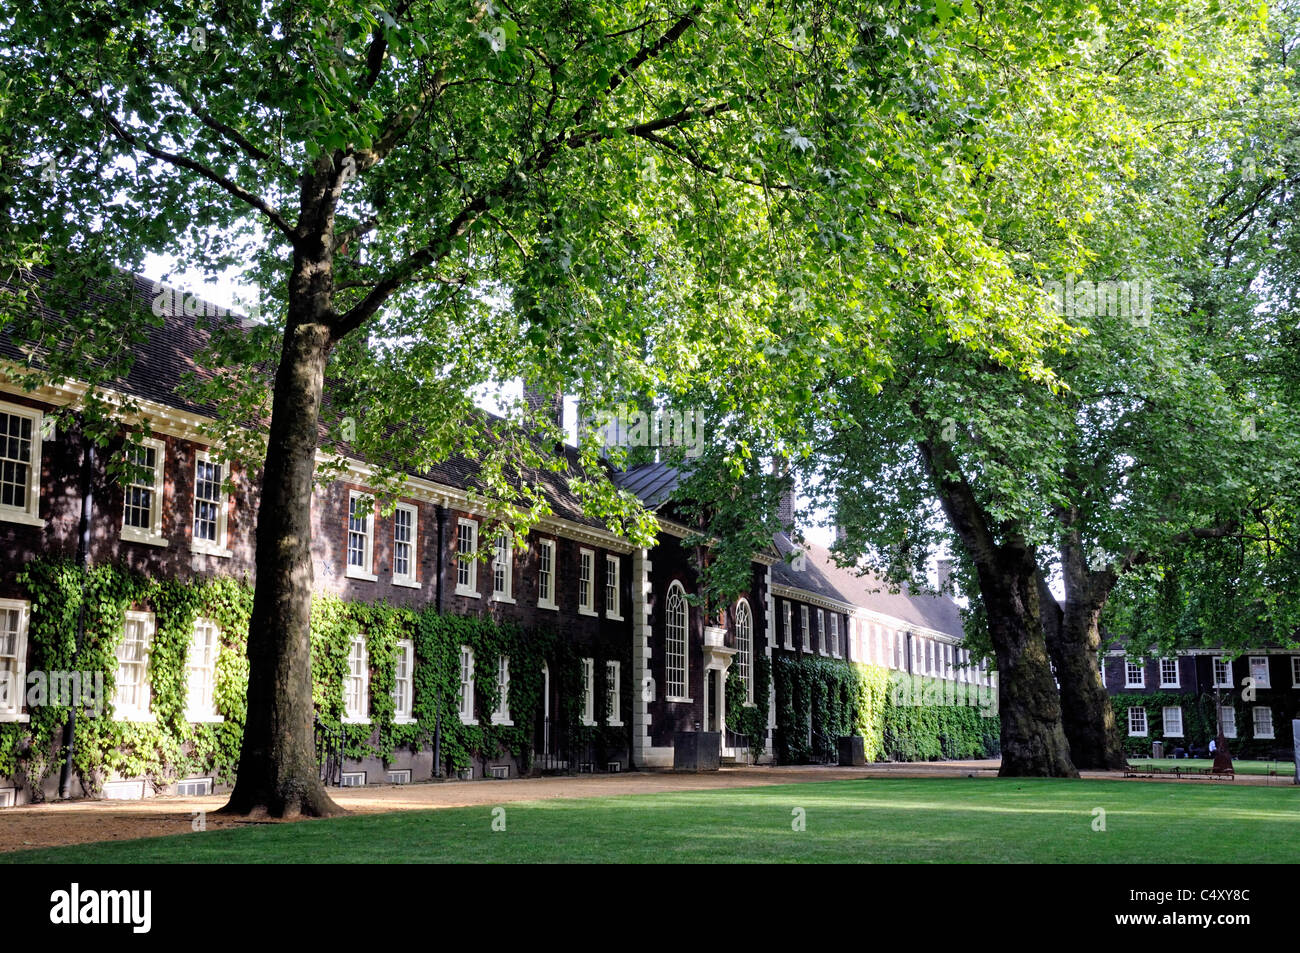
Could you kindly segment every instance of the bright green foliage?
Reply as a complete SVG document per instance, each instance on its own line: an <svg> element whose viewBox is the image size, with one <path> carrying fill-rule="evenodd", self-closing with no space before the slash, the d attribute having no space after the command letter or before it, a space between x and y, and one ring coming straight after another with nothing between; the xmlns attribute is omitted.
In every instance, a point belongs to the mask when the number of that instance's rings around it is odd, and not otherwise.
<svg viewBox="0 0 1300 953"><path fill-rule="evenodd" d="M252 596L248 587L230 578L218 577L200 582L150 580L113 565L92 566L83 583L81 571L68 560L40 560L26 565L18 580L31 596L30 671L102 672L106 698L98 717L78 712L75 769L88 793L97 793L111 771L126 777L143 776L159 787L176 778L204 772L229 781L236 766L244 716L247 667L244 648ZM155 721L149 724L113 721L111 705L125 610L143 606L155 613L155 637L148 672ZM62 765L61 741L68 708L48 705L31 708L29 724L0 725L0 752L13 751L13 756L0 762L0 771L11 774L20 763L34 789ZM186 692L185 667L194 619L201 617L214 621L221 631L221 647L215 673L214 696L222 724L190 724L185 719ZM75 653L77 618L83 600L86 608L86 633L81 652Z"/></svg>
<svg viewBox="0 0 1300 953"><path fill-rule="evenodd" d="M765 655L759 655L752 661L754 685L753 695L755 702L751 705L746 705L746 689L737 669L733 666L729 671L726 683L726 702L727 728L734 733L744 736L747 740L751 758L757 759L766 749L766 742L768 715L767 700L769 696L772 674L772 661Z"/></svg>
<svg viewBox="0 0 1300 953"><path fill-rule="evenodd" d="M993 699L970 685L889 670L881 667L818 657L779 657L773 665L776 692L777 756L781 763L802 763L834 751L840 737L856 734L864 738L864 754L868 761L909 761L989 758L998 756L999 721L996 714L989 714Z"/></svg>
<svg viewBox="0 0 1300 953"><path fill-rule="evenodd" d="M534 631L492 621L321 596L313 601L312 635L313 697L319 720L328 727L344 727L347 757L391 759L396 749L430 747L440 715L443 765L450 772L471 766L471 756L511 751L527 769L535 743L535 722L542 709L542 664L559 687L562 711L551 713L556 724L565 719L575 743L593 745L596 752L626 750L632 703L631 667L627 649L609 649L595 661L596 726L580 725L581 685L580 657L572 643L547 630ZM252 591L246 583L223 576L195 582L147 579L119 566L93 566L86 578L87 640L74 662L73 649L82 589L80 569L65 560L39 560L26 566L19 581L31 595L31 670L103 672L107 699L100 717L78 713L75 768L88 792L97 793L110 773L145 777L157 787L191 775L212 775L225 784L235 777L245 716L248 663L245 650ZM154 612L156 631L148 672L154 723L115 722L110 710L125 610L135 607ZM33 707L30 724L0 724L0 774L13 776L21 767L38 792L41 781L60 768L65 707ZM196 618L211 619L221 631L213 694L221 723L198 724L186 722L186 659ZM359 632L365 635L369 667L370 725L343 725L343 687L351 638ZM395 724L393 696L397 643L404 638L415 642L413 724ZM470 645L475 655L476 725L463 725L459 717L459 645ZM605 709L606 661L621 661L621 726L610 726ZM511 726L490 723L498 704L497 658L509 656Z"/></svg>

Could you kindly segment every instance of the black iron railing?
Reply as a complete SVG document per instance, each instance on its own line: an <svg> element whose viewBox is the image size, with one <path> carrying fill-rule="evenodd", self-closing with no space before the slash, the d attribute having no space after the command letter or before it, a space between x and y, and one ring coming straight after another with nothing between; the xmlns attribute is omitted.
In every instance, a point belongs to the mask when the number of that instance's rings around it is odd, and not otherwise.
<svg viewBox="0 0 1300 953"><path fill-rule="evenodd" d="M316 718L314 725L314 742L322 781L328 786L341 786L342 782L345 736L341 727L329 727Z"/></svg>

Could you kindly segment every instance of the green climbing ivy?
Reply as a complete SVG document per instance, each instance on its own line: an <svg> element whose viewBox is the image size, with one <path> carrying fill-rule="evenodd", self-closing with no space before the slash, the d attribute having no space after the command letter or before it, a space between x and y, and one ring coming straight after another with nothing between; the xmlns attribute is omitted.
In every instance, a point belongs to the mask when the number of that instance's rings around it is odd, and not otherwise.
<svg viewBox="0 0 1300 953"><path fill-rule="evenodd" d="M804 763L833 750L839 737L857 734L864 738L864 753L869 761L893 760L906 761L997 757L999 753L999 719L987 711L990 699L969 685L892 671L879 667L814 656L777 658L773 667L776 703L776 755L784 763Z"/></svg>
<svg viewBox="0 0 1300 953"><path fill-rule="evenodd" d="M628 749L632 702L630 647L608 647L593 662L593 724L584 723L581 650L549 629L527 630L512 623L317 595L312 608L313 702L323 725L344 729L346 756L355 759L376 756L388 764L399 749L427 746L439 731L444 767L453 772L470 766L472 758L513 752L525 772L530 767L536 723L543 709L543 665L556 685L561 708L551 715L597 762ZM68 559L41 559L28 564L18 577L31 602L30 670L101 673L105 698L100 712L83 711L77 718L74 768L86 794L97 794L112 775L147 778L156 790L187 776L213 776L224 783L233 782L246 715L247 666L246 643L253 591L247 581L224 577L192 581L150 579L119 565L97 565L84 572ZM29 708L29 722L0 724L0 776L25 776L38 798L44 781L63 766L62 733L69 709L45 704ZM151 690L151 722L115 721L110 710L125 612L134 608L153 612L156 628L146 677ZM186 664L194 621L209 618L220 628L220 648L214 672L214 700L220 723L190 723L186 716ZM364 636L369 668L369 722L345 724L344 687L352 638ZM398 723L393 695L399 642L414 644L412 720ZM460 646L468 646L474 654L475 718L466 725L460 718ZM508 657L508 724L492 717L499 707L498 661ZM608 662L619 662L618 712L608 713ZM85 606L85 640L76 652L76 631L83 602Z"/></svg>

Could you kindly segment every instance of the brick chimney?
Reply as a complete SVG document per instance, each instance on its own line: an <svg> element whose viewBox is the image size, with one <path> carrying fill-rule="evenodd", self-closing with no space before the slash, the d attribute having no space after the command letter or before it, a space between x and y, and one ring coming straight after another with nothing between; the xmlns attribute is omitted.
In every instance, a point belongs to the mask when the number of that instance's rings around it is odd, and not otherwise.
<svg viewBox="0 0 1300 953"><path fill-rule="evenodd" d="M772 466L772 474L783 478L784 484L779 500L777 515L782 526L787 532L792 529L795 519L794 484L787 465L774 459Z"/></svg>
<svg viewBox="0 0 1300 953"><path fill-rule="evenodd" d="M550 396L544 394L528 382L525 382L523 392L524 400L533 415L549 419L559 429L563 430L564 414L564 399L562 391L558 389Z"/></svg>
<svg viewBox="0 0 1300 953"><path fill-rule="evenodd" d="M941 593L947 593L952 580L953 560L945 558L936 560L938 580L938 588Z"/></svg>

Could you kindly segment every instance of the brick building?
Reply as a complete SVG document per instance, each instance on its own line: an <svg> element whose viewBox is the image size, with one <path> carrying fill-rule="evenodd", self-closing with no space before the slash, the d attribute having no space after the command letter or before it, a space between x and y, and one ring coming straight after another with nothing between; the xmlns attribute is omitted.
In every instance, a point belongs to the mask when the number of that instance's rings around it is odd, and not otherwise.
<svg viewBox="0 0 1300 953"><path fill-rule="evenodd" d="M411 610L393 641L375 641L362 625L329 648L312 648L338 669L321 675L317 704L322 717L332 710L351 741L338 769L346 783L401 782L449 774L506 776L546 769L607 771L671 766L678 732L721 731L724 757L743 757L749 741L727 730L727 679L738 675L747 707L768 710L764 757L770 759L774 701L755 690L759 660L795 651L961 681L992 680L966 662L956 608L948 598L874 593L868 580L834 566L825 550L811 545L797 558L784 534L753 558L750 586L708 617L689 597L699 592L698 554L683 545L691 530L673 519L674 470L655 462L613 476L659 515L661 532L655 546L639 549L584 514L560 475L539 473L553 510L525 539L515 539L472 499L475 471L469 460L452 459L430 472L412 473L391 512L370 501L367 462L347 458L343 476L320 487L313 501L313 557L317 593L346 604ZM0 787L0 806L56 796L61 743L29 689L54 664L84 667L99 657L110 698L78 722L80 792L126 797L215 790L230 783L229 753L242 724L240 637L206 609L175 610L179 600L221 578L243 592L254 582L253 531L259 488L238 465L226 469L205 435L208 411L180 396L181 377L205 342L194 318L171 306L117 389L138 403L151 435L129 452L122 441L93 453L76 426L50 428L50 413L79 399L85 387L75 382L29 390L19 381L22 343L0 337L0 420L0 683ZM74 557L85 530L90 564L120 574L113 619L100 625L99 654L70 654L72 620L51 618L59 604L36 592L32 567ZM530 656L539 671L524 670L501 649L478 658L468 641L450 658L434 655L421 635L428 613L476 620L526 634L547 630L551 654ZM105 461L130 452L136 467L129 486L110 478ZM451 698L420 671L423 665L455 666L446 676ZM137 278L132 292L144 307L156 297L151 282ZM138 580L166 581L168 590L144 587ZM224 744L226 762L211 753Z"/></svg>

